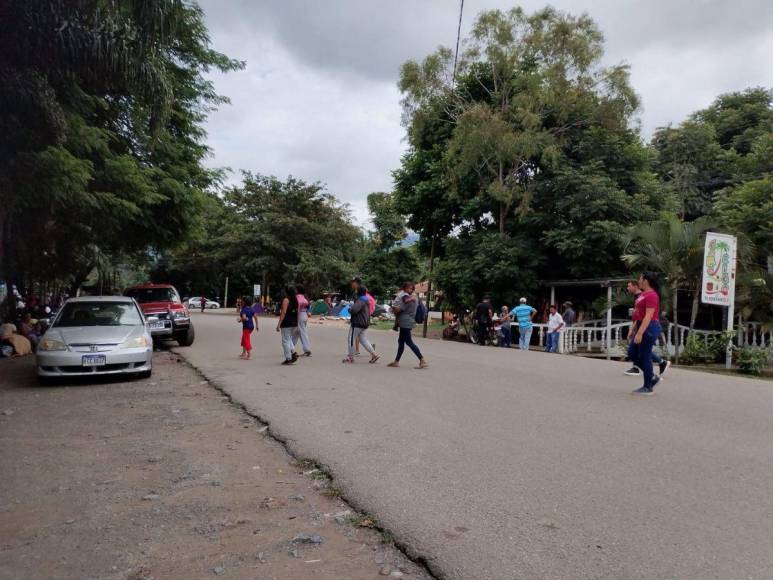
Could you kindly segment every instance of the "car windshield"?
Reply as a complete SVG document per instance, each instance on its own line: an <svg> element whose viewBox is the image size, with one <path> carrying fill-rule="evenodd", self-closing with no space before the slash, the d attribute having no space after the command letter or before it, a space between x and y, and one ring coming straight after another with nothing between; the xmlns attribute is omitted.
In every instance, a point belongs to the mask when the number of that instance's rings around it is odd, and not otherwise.
<svg viewBox="0 0 773 580"><path fill-rule="evenodd" d="M70 302L65 304L54 326L61 327L94 326L133 326L142 324L142 319L135 305L127 302Z"/></svg>
<svg viewBox="0 0 773 580"><path fill-rule="evenodd" d="M125 295L136 299L138 303L158 302L180 302L176 292L173 288L135 288L126 291Z"/></svg>

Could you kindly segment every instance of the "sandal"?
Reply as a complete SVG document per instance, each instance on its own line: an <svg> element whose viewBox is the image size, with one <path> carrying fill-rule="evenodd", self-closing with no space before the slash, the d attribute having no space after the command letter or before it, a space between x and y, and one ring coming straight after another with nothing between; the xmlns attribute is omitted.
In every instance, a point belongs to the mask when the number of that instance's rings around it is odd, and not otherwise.
<svg viewBox="0 0 773 580"><path fill-rule="evenodd" d="M429 366L427 362L423 360L422 359L419 363L419 364L415 369L419 370L428 368L428 366Z"/></svg>
<svg viewBox="0 0 773 580"><path fill-rule="evenodd" d="M387 367L396 368L400 367L398 361L393 361L387 365Z"/></svg>
<svg viewBox="0 0 773 580"><path fill-rule="evenodd" d="M342 363L347 364L353 364L354 362L353 358L349 357L348 357L344 359L343 358Z"/></svg>
<svg viewBox="0 0 773 580"><path fill-rule="evenodd" d="M380 355L372 355L370 360L368 361L370 364L374 364L377 363L380 358Z"/></svg>

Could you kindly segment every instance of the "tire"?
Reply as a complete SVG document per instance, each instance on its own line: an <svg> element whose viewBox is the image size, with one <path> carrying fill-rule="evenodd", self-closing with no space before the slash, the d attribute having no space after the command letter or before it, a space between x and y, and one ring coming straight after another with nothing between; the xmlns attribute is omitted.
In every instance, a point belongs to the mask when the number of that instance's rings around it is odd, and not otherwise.
<svg viewBox="0 0 773 580"><path fill-rule="evenodd" d="M176 339L179 345L183 347L187 347L192 345L194 341L195 335L194 327L191 324L188 329L176 335Z"/></svg>

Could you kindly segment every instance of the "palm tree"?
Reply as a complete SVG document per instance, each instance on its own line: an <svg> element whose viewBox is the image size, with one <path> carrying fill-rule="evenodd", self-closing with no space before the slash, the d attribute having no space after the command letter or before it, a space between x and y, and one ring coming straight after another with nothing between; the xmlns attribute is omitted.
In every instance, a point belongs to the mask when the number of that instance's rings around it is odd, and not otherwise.
<svg viewBox="0 0 773 580"><path fill-rule="evenodd" d="M709 218L703 217L691 222L684 222L675 214L664 213L657 222L635 225L628 233L625 240L625 249L622 258L630 267L651 270L663 275L671 291L672 297L673 321L677 325L678 289L686 287L692 294L693 300L689 329L693 329L698 310L705 234L714 224ZM679 342L677 337L675 348L675 360L679 362Z"/></svg>

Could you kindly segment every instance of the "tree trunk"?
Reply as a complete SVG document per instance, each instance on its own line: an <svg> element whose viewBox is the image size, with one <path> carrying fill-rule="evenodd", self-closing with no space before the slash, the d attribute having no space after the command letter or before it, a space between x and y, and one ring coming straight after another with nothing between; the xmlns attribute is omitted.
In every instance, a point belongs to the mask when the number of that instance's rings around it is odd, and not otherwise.
<svg viewBox="0 0 773 580"><path fill-rule="evenodd" d="M692 334L693 329L694 329L698 313L700 298L700 289L696 287L692 289L693 293L693 297L689 329Z"/></svg>
<svg viewBox="0 0 773 580"><path fill-rule="evenodd" d="M427 297L427 302L426 306L427 310L427 314L424 320L422 334L423 338L427 337L429 318L432 287L432 279L434 262L436 238L433 226L433 230L431 246L430 261L428 278Z"/></svg>
<svg viewBox="0 0 773 580"><path fill-rule="evenodd" d="M672 323L674 327L675 362L678 366L679 362L680 342L678 322L678 284L674 282L673 289L673 316Z"/></svg>

